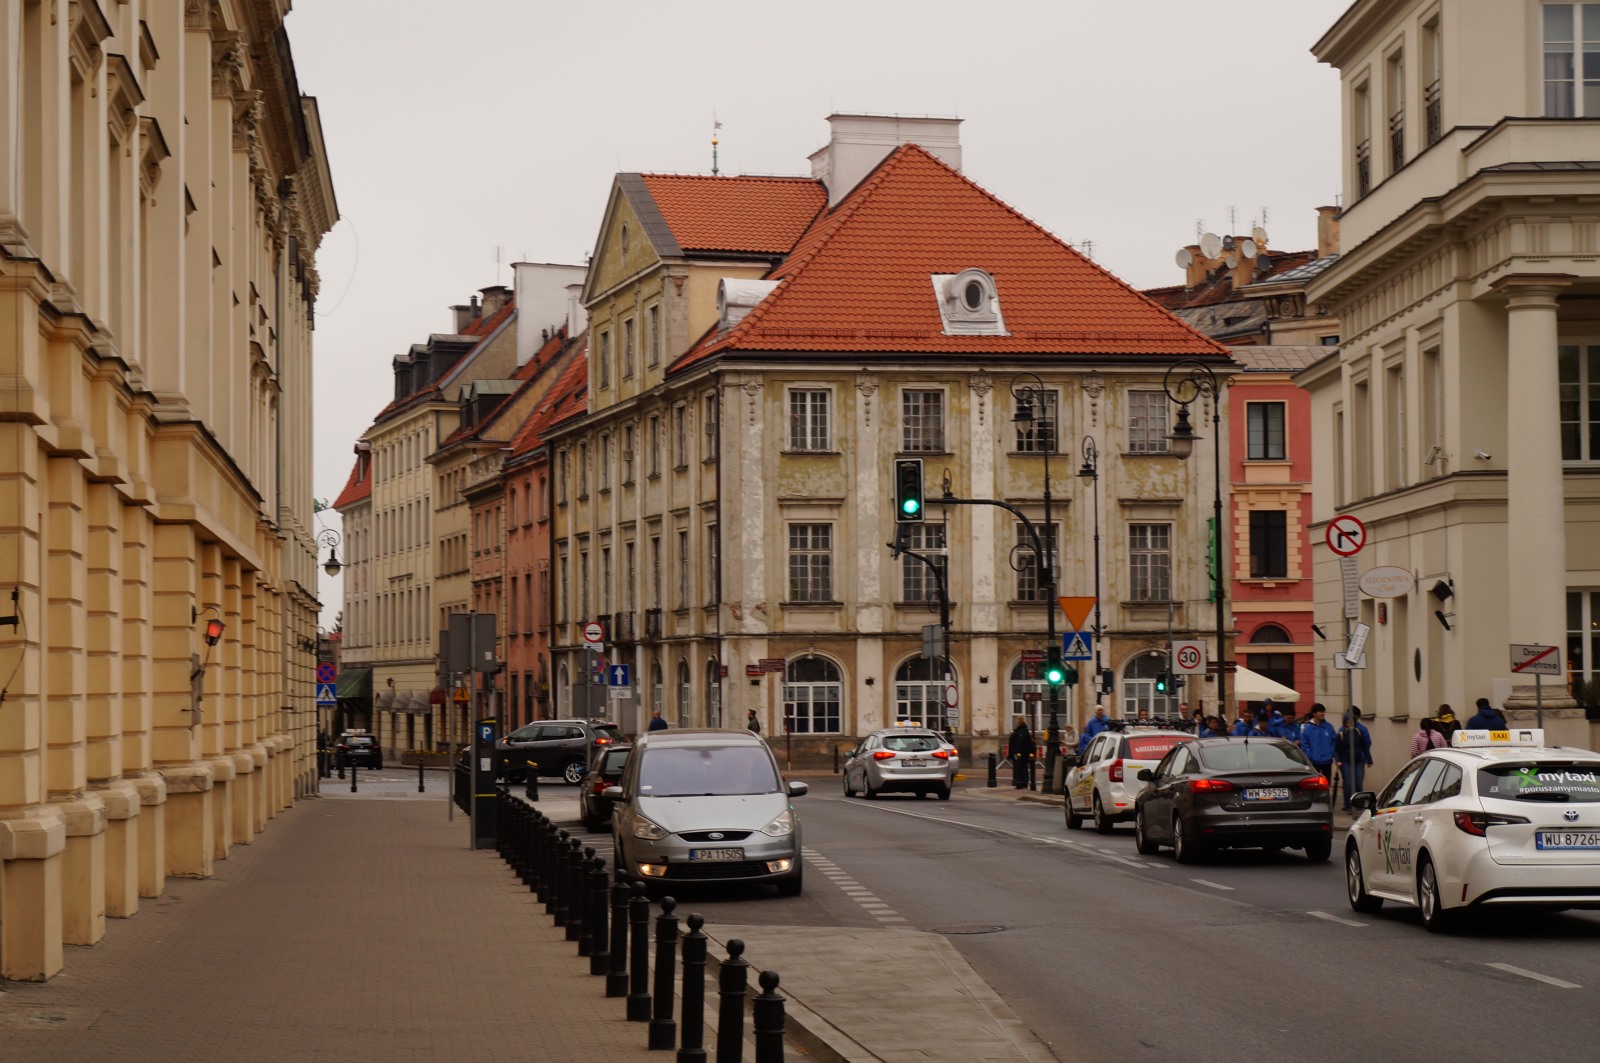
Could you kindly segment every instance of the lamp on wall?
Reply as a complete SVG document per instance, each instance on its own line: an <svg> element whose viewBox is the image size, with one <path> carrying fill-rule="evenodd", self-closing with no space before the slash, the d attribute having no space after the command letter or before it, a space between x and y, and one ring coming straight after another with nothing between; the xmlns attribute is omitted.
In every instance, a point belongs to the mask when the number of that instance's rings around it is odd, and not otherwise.
<svg viewBox="0 0 1600 1063"><path fill-rule="evenodd" d="M1441 603L1446 602L1453 597L1453 589L1447 581L1443 580L1437 580L1430 589L1430 593Z"/></svg>
<svg viewBox="0 0 1600 1063"><path fill-rule="evenodd" d="M225 622L220 619L220 608L215 605L208 605L200 608L191 607L191 623L197 623L200 615L207 612L216 612L217 616L207 620L204 630L204 637L208 647L217 645L226 627Z"/></svg>
<svg viewBox="0 0 1600 1063"><path fill-rule="evenodd" d="M336 547L342 539L339 533L333 529L325 528L317 534L317 542L328 547L329 551L328 558L323 567L326 574L332 577L337 577L343 566L337 556Z"/></svg>

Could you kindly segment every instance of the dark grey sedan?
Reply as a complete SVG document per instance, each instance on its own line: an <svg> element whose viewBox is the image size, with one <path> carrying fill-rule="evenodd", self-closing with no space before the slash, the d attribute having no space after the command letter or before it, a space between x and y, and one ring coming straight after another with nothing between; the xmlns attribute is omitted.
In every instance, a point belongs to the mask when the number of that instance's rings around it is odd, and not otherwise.
<svg viewBox="0 0 1600 1063"><path fill-rule="evenodd" d="M1218 848L1302 848L1310 861L1327 861L1332 849L1332 810L1329 779L1311 766L1297 746L1281 738L1219 738L1191 741L1175 748L1153 769L1142 769L1137 777L1149 784L1135 799L1135 839L1138 852L1153 856L1163 844L1173 847L1178 862L1193 864Z"/></svg>

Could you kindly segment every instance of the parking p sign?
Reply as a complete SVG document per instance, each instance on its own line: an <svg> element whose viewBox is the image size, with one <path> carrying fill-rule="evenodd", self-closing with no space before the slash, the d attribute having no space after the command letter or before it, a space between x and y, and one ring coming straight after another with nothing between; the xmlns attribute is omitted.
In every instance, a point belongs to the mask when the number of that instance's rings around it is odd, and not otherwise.
<svg viewBox="0 0 1600 1063"><path fill-rule="evenodd" d="M1173 643L1172 660L1173 671L1182 674L1199 674L1204 672L1206 656L1204 643L1200 641L1178 641Z"/></svg>

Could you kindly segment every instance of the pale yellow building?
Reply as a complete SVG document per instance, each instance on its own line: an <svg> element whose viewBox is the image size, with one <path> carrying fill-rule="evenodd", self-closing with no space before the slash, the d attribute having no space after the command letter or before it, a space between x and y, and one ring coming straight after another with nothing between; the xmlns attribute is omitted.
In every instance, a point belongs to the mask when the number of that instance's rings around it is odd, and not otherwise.
<svg viewBox="0 0 1600 1063"><path fill-rule="evenodd" d="M235 0L156 4L19 0L0 6L0 266L0 726L0 978L47 979L63 967L63 945L98 942L109 917L130 917L174 875L203 877L314 783L312 674L319 603L311 513L311 312L318 285L313 252L338 215L314 101L298 96L277 6Z"/></svg>
<svg viewBox="0 0 1600 1063"><path fill-rule="evenodd" d="M1314 46L1315 55L1341 72L1344 209L1341 220L1343 255L1309 285L1308 298L1326 304L1341 321L1341 347L1297 378L1312 394L1318 621L1331 637L1319 650L1319 697L1343 704L1345 674L1332 668L1348 600L1353 621L1370 626L1366 669L1353 672L1354 698L1371 719L1379 777L1397 765L1420 718L1447 702L1463 720L1480 695L1506 706L1518 722L1534 718L1533 683L1511 675L1511 644L1557 646L1563 666L1543 681L1544 720L1554 739L1588 746L1592 737L1567 690L1571 680L1594 681L1600 608L1600 438L1593 395L1600 393L1600 242L1600 92L1583 67L1600 43L1595 5L1527 0L1360 0ZM1356 516L1368 531L1352 570L1394 565L1412 576L1410 591L1384 599L1342 593L1340 564L1322 540L1335 515Z"/></svg>

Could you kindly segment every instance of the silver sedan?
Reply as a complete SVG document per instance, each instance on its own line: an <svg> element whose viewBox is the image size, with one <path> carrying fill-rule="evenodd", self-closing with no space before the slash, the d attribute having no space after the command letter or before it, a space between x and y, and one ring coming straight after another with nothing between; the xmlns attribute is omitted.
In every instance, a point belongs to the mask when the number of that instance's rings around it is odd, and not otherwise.
<svg viewBox="0 0 1600 1063"><path fill-rule="evenodd" d="M846 796L854 796L858 791L870 800L885 792L914 792L920 797L931 793L943 800L949 800L959 761L957 749L933 731L891 728L870 733L848 755L843 771L843 785Z"/></svg>

